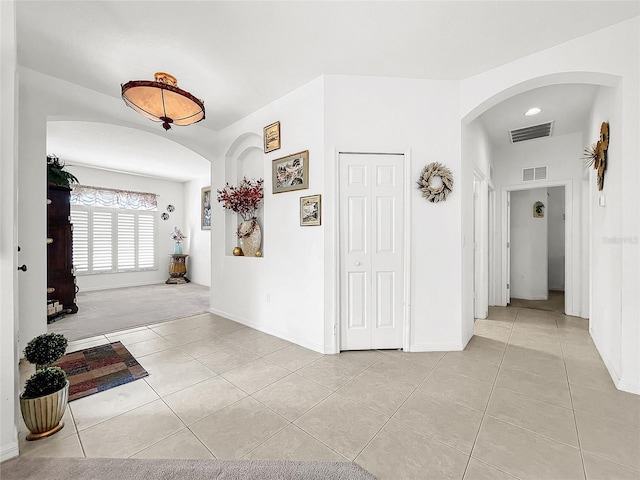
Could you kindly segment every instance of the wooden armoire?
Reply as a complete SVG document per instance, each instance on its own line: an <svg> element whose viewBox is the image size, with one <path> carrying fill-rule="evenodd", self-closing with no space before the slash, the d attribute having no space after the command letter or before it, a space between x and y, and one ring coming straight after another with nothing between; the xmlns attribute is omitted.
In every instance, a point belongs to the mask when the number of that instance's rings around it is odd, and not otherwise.
<svg viewBox="0 0 640 480"><path fill-rule="evenodd" d="M72 251L73 247L72 238L73 228L70 215L70 189L62 186L48 185L47 209L48 213L47 230L47 297L49 301L57 301L62 307L62 311L47 315L49 324L65 314L78 312L76 301L76 280L74 268Z"/></svg>

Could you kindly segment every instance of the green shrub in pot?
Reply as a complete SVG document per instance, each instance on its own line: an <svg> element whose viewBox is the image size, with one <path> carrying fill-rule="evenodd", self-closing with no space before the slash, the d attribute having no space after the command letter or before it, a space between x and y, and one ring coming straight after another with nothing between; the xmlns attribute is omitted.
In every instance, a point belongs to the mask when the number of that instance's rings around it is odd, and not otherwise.
<svg viewBox="0 0 640 480"><path fill-rule="evenodd" d="M20 407L25 424L30 432L26 440L37 440L51 435L63 428L64 424L61 420L66 409L68 398L69 382L63 369L49 365L62 357L66 350L68 342L64 335L53 333L46 333L33 338L25 348L24 353L25 359L36 366L36 372L26 381L24 390L20 396Z"/></svg>
<svg viewBox="0 0 640 480"><path fill-rule="evenodd" d="M68 342L64 335L55 333L45 333L34 338L28 342L24 350L24 356L26 360L36 366L36 372L58 360L63 356L67 348Z"/></svg>
<svg viewBox="0 0 640 480"><path fill-rule="evenodd" d="M55 392L65 387L67 380L66 373L61 368L48 366L42 369L33 374L25 383L25 387L21 397L31 399L41 397Z"/></svg>

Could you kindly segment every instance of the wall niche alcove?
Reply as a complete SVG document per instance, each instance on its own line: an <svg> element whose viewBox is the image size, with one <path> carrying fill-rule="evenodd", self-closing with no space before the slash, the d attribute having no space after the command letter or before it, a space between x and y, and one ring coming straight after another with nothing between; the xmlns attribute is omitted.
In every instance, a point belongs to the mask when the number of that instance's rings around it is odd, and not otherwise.
<svg viewBox="0 0 640 480"><path fill-rule="evenodd" d="M245 177L250 180L264 179L264 158L262 140L262 136L252 132L247 132L236 138L225 155L225 182L235 186ZM233 249L239 245L236 233L238 226L242 221L241 216L229 210L225 210L225 256L233 256ZM262 243L261 250L264 257L265 251L265 236L264 201L257 213L257 217L262 233ZM249 259L258 257L245 257Z"/></svg>

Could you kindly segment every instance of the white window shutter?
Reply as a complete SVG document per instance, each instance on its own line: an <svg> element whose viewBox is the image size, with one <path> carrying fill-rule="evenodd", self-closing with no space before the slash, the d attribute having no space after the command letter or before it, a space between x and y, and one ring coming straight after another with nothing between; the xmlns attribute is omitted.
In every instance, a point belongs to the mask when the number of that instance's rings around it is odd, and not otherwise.
<svg viewBox="0 0 640 480"><path fill-rule="evenodd" d="M119 271L126 270L132 270L136 268L136 254L135 215L132 213L125 213L117 212L117 268Z"/></svg>
<svg viewBox="0 0 640 480"><path fill-rule="evenodd" d="M92 242L92 263L91 268L92 272L109 271L113 270L113 216L111 212L97 211L92 211L92 226L91 230Z"/></svg>
<svg viewBox="0 0 640 480"><path fill-rule="evenodd" d="M73 225L73 263L76 273L88 273L89 271L89 212L83 209L72 209L71 214L71 221Z"/></svg>
<svg viewBox="0 0 640 480"><path fill-rule="evenodd" d="M143 213L138 214L138 233L137 237L138 241L138 268L145 269L156 268L156 262L155 239L156 234L155 230L156 218L155 214Z"/></svg>

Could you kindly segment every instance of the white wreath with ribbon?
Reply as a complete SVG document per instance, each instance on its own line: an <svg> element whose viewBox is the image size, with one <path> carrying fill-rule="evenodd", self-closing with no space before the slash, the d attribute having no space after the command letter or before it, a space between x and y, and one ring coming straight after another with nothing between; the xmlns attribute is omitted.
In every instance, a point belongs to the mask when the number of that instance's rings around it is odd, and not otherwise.
<svg viewBox="0 0 640 480"><path fill-rule="evenodd" d="M452 172L445 166L438 162L434 162L425 166L417 183L419 188L422 192L422 196L432 203L437 203L446 199L453 187L453 179Z"/></svg>

